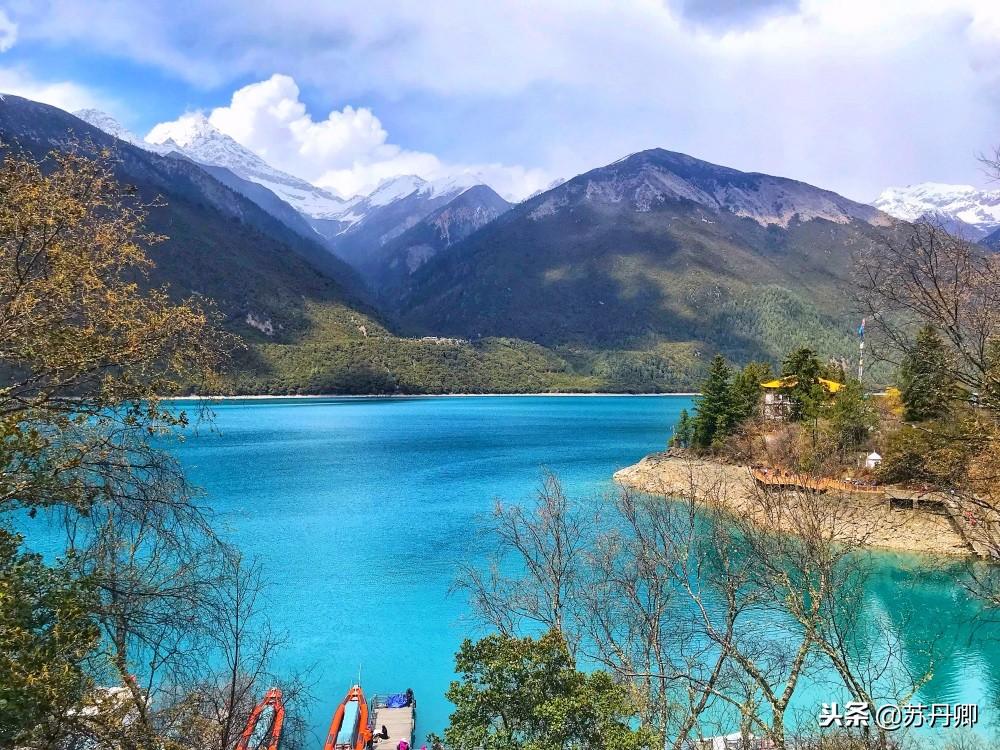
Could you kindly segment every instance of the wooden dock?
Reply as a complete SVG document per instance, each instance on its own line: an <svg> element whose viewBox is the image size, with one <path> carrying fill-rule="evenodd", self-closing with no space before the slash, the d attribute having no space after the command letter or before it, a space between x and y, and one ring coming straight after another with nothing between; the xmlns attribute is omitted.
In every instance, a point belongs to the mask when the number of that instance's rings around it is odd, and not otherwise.
<svg viewBox="0 0 1000 750"><path fill-rule="evenodd" d="M763 466L748 467L750 475L759 488L772 491L807 491L819 493L834 492L846 494L883 495L892 510L927 513L948 517L951 526L974 554L983 559L996 559L994 540L996 531L1000 526L1000 517L995 513L978 513L978 518L966 511L953 495L929 490L917 490L896 486L879 486L874 484L849 482L831 478L803 475L776 468Z"/></svg>
<svg viewBox="0 0 1000 750"><path fill-rule="evenodd" d="M405 740L409 746L413 747L413 735L415 728L416 709L414 704L403 707L387 707L378 695L373 700L372 712L373 718L372 722L373 732L377 734L385 727L388 734L388 739L376 738L372 745L373 750L396 750L401 740Z"/></svg>
<svg viewBox="0 0 1000 750"><path fill-rule="evenodd" d="M883 494L883 489L870 483L855 483L824 477L819 477L782 470L778 468L754 466L749 469L751 475L757 485L765 489L807 491L822 493L830 491L841 493L858 494Z"/></svg>

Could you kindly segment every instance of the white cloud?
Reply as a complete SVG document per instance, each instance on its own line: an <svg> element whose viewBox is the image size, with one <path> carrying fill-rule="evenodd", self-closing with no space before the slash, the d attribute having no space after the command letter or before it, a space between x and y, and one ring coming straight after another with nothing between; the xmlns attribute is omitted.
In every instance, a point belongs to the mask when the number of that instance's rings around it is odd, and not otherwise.
<svg viewBox="0 0 1000 750"><path fill-rule="evenodd" d="M0 68L0 92L18 96L48 104L70 111L101 104L101 98L85 87L69 81L54 81L39 79L24 67L10 66ZM6 10L0 8L0 53L7 52L17 43L19 26L11 19Z"/></svg>
<svg viewBox="0 0 1000 750"><path fill-rule="evenodd" d="M104 109L109 107L107 101L87 88L68 81L47 81L38 79L21 68L12 67L8 68L0 68L0 92L19 96L51 105L70 112L85 108L94 107Z"/></svg>
<svg viewBox="0 0 1000 750"><path fill-rule="evenodd" d="M18 25L10 19L5 10L0 9L0 52L5 52L11 48L15 43L17 39Z"/></svg>
<svg viewBox="0 0 1000 750"><path fill-rule="evenodd" d="M552 174L569 174L657 144L734 166L796 177L861 198L871 198L886 185L916 181L983 182L974 154L991 149L1000 138L1000 3L990 0L802 0L709 26L685 15L680 3L658 0L547 0L469 4L466 0L397 0L387 12L365 0L318 4L309 0L286 0L279 5L231 0L189 6L161 0L125 4L111 0L8 0L23 39L30 36L156 66L196 86L213 88L235 80L271 75L277 63L312 95L334 102L390 102L412 116L408 137L425 151L393 150L381 124L369 110L344 108L321 120L302 119L298 96L278 96L290 113L270 112L261 101L243 108L268 115L252 127L260 148L285 149L275 138L265 138L267 120L305 123L295 148L314 148L324 178L347 189L429 150L446 162L495 161L536 165ZM247 91L248 98L276 96L275 90ZM246 127L232 120L226 125L234 131ZM350 154L365 153L356 166Z"/></svg>
<svg viewBox="0 0 1000 750"><path fill-rule="evenodd" d="M384 179L400 175L414 174L431 180L463 172L473 172L488 180L497 190L521 198L551 179L540 170L499 164L475 165L447 164L433 154L404 148L389 142L389 135L376 115L369 108L348 106L331 112L323 119L315 120L301 100L298 85L289 75L274 74L268 79L242 87L233 94L229 105L213 109L208 116L210 123L278 168L346 196L369 192ZM149 140L163 140L155 135L174 123L161 123L150 131Z"/></svg>

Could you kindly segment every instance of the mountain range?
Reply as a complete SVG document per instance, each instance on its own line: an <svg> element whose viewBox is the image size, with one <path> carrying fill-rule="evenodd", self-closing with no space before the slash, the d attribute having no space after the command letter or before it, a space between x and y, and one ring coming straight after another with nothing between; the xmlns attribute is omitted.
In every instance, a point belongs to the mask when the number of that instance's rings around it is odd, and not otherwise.
<svg viewBox="0 0 1000 750"><path fill-rule="evenodd" d="M469 206L475 200L468 195L463 201L463 209L475 216L494 218L507 203L472 174L462 174L430 182L414 175L404 175L384 180L371 194L345 199L276 168L217 128L201 113L186 114L176 121L158 125L143 139L130 132L108 114L92 108L75 113L84 121L123 141L158 154L178 154L200 164L220 180L250 199L303 236L322 243L361 272L375 286L379 285L382 261L389 253L381 248L472 187L478 187L485 203L480 206Z"/></svg>
<svg viewBox="0 0 1000 750"><path fill-rule="evenodd" d="M875 207L897 218L910 222L928 220L938 224L951 233L970 241L991 244L1000 239L1000 190L993 191L981 190L968 185L955 185L927 182L904 187L891 187L882 192L873 203Z"/></svg>
<svg viewBox="0 0 1000 750"><path fill-rule="evenodd" d="M179 300L195 293L211 300L224 327L242 336L248 347L235 353L226 378L232 393L306 393L485 392L534 391L562 388L590 390L601 386L573 373L565 361L537 346L511 340L454 341L400 337L371 302L371 296L360 276L325 246L317 234L308 239L246 195L257 188L256 200L281 203L288 210L295 211L261 184L244 180L226 167L201 164L172 146L154 149L135 144L122 129L113 135L57 108L11 95L0 96L0 153L14 147L41 159L53 149L113 150L117 177L149 210L146 227L168 239L147 249L155 265L145 283L166 287Z"/></svg>
<svg viewBox="0 0 1000 750"><path fill-rule="evenodd" d="M149 216L154 229L172 239L152 249L155 283L168 283L180 294L195 290L215 300L227 325L251 343L231 371L232 390L260 392L410 392L544 390L668 390L695 386L717 350L738 363L753 358L774 360L794 345L809 344L828 356L852 356L854 323L844 295L852 256L897 223L887 212L792 179L735 170L664 149L646 150L562 182L513 205L472 174L434 182L410 175L387 180L369 194L346 199L276 169L198 115L188 115L139 139L106 114L89 109L73 115L9 95L0 105L0 138L38 153L64 146L72 136L118 147L121 180L139 185L144 196L160 195L166 205Z"/></svg>
<svg viewBox="0 0 1000 750"><path fill-rule="evenodd" d="M719 349L737 361L753 357L774 359L797 342L810 341L831 354L851 352L849 313L842 291L849 273L851 252L874 240L894 220L878 210L795 180L738 171L660 149L652 149L586 173L521 204L426 263L415 275L407 291L397 297L396 315L419 329L466 337L506 335L534 341L557 349L631 352L641 362L640 353L658 352L667 357L705 358Z"/></svg>

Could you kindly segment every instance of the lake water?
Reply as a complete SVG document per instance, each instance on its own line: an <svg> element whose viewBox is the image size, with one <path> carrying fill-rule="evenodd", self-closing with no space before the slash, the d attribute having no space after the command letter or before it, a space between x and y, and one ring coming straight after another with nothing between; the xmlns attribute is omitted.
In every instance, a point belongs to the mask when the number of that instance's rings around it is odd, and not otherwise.
<svg viewBox="0 0 1000 750"><path fill-rule="evenodd" d="M174 449L195 483L203 487L227 537L263 559L271 581L271 618L291 635L282 663L291 668L315 667L317 701L309 719L318 737L324 734L330 715L360 671L366 693L414 689L418 699L418 739L445 726L450 707L442 696L453 676L453 655L464 636L475 635L462 597L447 594L459 564L484 555L477 530L496 497L519 502L531 497L544 466L554 470L572 493L595 496L611 489L611 473L664 446L680 410L691 405L687 397L458 397L448 398L255 400L226 402L215 406L214 431L201 430ZM920 694L925 702L979 701L982 722L991 721L1000 687L1000 655L988 627L972 635L972 607L955 584L953 566L929 569L919 557L881 554L866 595L866 613L898 639L915 669L926 663L922 639L931 632L945 644L946 657L934 664L933 677ZM806 690L803 701L823 700L823 693Z"/></svg>
<svg viewBox="0 0 1000 750"><path fill-rule="evenodd" d="M193 481L203 487L232 540L266 560L269 577L278 583L272 591L272 615L292 636L285 654L289 667L316 666L318 700L311 723L321 736L333 711L361 670L364 690L382 692L413 688L418 700L418 737L443 729L450 709L443 695L453 675L453 656L463 637L474 634L463 597L447 595L459 564L484 554L477 530L496 497L518 502L531 497L544 466L556 471L570 491L596 494L610 489L612 472L665 445L680 409L691 404L684 397L460 397L452 398L293 399L225 402L215 406L215 432L202 431L175 449Z"/></svg>

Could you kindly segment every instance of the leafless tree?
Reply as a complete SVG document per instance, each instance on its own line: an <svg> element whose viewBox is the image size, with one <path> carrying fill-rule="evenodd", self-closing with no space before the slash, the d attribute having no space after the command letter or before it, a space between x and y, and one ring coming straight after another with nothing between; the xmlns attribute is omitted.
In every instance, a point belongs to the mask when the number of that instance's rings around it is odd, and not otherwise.
<svg viewBox="0 0 1000 750"><path fill-rule="evenodd" d="M169 742L178 747L210 747L231 750L252 707L270 685L279 682L273 671L275 654L285 639L271 627L266 608L265 584L259 565L224 543L217 536L175 460L162 450L117 451L112 454L130 465L104 474L100 500L84 514L72 508L62 510L69 553L81 575L93 583L99 596L94 616L104 634L93 668L105 684L124 686L130 694L128 722L113 714L103 723L104 739L126 748L154 747ZM302 680L292 677L281 681L291 702L307 697Z"/></svg>
<svg viewBox="0 0 1000 750"><path fill-rule="evenodd" d="M669 500L622 489L610 503L593 510L602 522L577 525L568 520L578 506L566 500L555 478L546 474L538 507L515 515L518 532L500 534L506 571L523 564L524 575L507 577L516 581L516 597L494 597L479 577L463 584L486 622L514 633L525 623L573 627L579 655L602 666L633 691L640 721L660 731L673 747L683 747L733 717L744 737L765 737L781 749L789 743L788 711L799 687L833 671L850 697L871 704L888 697L905 703L928 675L908 672L899 645L865 630L861 598L869 563L865 556L868 520L817 491L803 488L767 491L753 484L734 486L723 479L698 485L692 468L690 492ZM574 529L572 544L554 547L554 529ZM552 583L568 579L550 572L571 569L573 586L560 585L557 598ZM869 739L874 747L888 747L888 738L876 732Z"/></svg>
<svg viewBox="0 0 1000 750"><path fill-rule="evenodd" d="M856 267L856 300L862 312L869 317L877 353L885 360L898 364L903 355L913 350L915 329L921 325L932 325L950 345L953 354L949 375L970 392L981 394L994 392L999 384L995 346L1000 328L1000 258L982 248L955 237L931 221L922 221L901 227L858 256Z"/></svg>
<svg viewBox="0 0 1000 750"><path fill-rule="evenodd" d="M757 682L773 717L769 735L778 747L786 740L782 718L810 656L815 655L835 670L851 698L866 703L874 712L877 699L891 698L899 702L908 701L930 674L911 674L901 651L888 633L862 632L867 623L856 614L863 611L862 593L871 564L867 545L876 522L844 503L839 503L807 485L776 490L753 484L742 508L733 517L745 555L751 588L757 592L759 606L791 620L797 646L781 693L771 692L766 684L773 677L755 674L758 657L741 659L739 643L734 658ZM877 730L877 746L889 746L885 732Z"/></svg>
<svg viewBox="0 0 1000 750"><path fill-rule="evenodd" d="M955 237L929 221L897 227L884 241L860 255L856 273L856 294L859 307L870 319L876 355L896 365L916 352L915 330L926 325L934 329L947 346L948 355L943 376L958 385L954 393L959 410L953 419L954 430L915 425L942 448L966 455L957 474L952 471L937 489L947 493L958 507L958 517L969 519L964 529L979 551L1000 559L1000 332L1000 255ZM972 584L985 600L1000 607L999 584L989 576Z"/></svg>
<svg viewBox="0 0 1000 750"><path fill-rule="evenodd" d="M271 686L280 685L287 713L282 735L282 747L290 749L301 744L305 730L300 708L311 700L305 675L275 673L275 657L287 641L287 637L273 628L267 613L267 585L258 562L246 559L239 551L231 550L218 561L221 566L220 576L212 583L203 620L206 624L203 645L207 657L194 684L182 685L174 703L184 707L188 715L183 724L185 728L194 728L189 746L233 750L253 708Z"/></svg>
<svg viewBox="0 0 1000 750"><path fill-rule="evenodd" d="M587 585L581 589L582 621L586 656L601 664L625 684L631 684L644 722L671 738L673 747L683 747L701 718L720 692L727 665L728 652L705 639L692 623L691 599L701 600L703 592L695 590L705 578L706 548L698 539L714 529L696 514L693 502L681 501L670 504L623 489L615 500L615 524L597 538L588 559ZM727 604L723 638L731 638L738 612Z"/></svg>
<svg viewBox="0 0 1000 750"><path fill-rule="evenodd" d="M578 593L583 558L593 521L572 504L555 475L545 471L533 506L526 508L497 501L486 534L497 546L486 573L470 565L464 568L454 587L467 593L479 618L502 634L514 634L528 622L562 631L572 651L578 643L577 626L571 610ZM516 572L511 572L509 564L513 556Z"/></svg>

